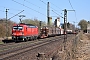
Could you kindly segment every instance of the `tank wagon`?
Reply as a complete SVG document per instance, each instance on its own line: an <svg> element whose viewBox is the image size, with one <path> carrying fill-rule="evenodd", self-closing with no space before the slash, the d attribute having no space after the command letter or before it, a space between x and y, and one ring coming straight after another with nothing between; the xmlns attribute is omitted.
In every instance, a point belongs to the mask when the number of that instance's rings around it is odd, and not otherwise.
<svg viewBox="0 0 90 60"><path fill-rule="evenodd" d="M30 24L21 23L19 24L14 24L14 26L12 28L12 39L16 42L20 40L20 41L24 41L37 39L39 31L38 33L38 27L34 25Z"/></svg>

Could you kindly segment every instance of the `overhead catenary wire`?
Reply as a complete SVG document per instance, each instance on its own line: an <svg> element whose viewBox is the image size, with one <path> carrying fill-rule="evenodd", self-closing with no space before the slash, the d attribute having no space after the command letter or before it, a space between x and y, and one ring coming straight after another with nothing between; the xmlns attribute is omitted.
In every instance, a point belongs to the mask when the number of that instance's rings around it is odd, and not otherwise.
<svg viewBox="0 0 90 60"><path fill-rule="evenodd" d="M57 10L50 6L50 9L51 7L54 11L59 12ZM46 5L48 4L44 2L45 1L39 0L40 1Z"/></svg>
<svg viewBox="0 0 90 60"><path fill-rule="evenodd" d="M23 6L25 1L26 0L23 0Z"/></svg>
<svg viewBox="0 0 90 60"><path fill-rule="evenodd" d="M31 1L23 0L26 2L30 4L32 4L32 5L44 10L46 8L43 8L35 4L30 2Z"/></svg>
<svg viewBox="0 0 90 60"><path fill-rule="evenodd" d="M52 5L58 8L62 11L62 9L54 4L55 3L50 2ZM47 0L47 1L48 1L49 0Z"/></svg>
<svg viewBox="0 0 90 60"><path fill-rule="evenodd" d="M6 11L0 10L1 12L5 12Z"/></svg>
<svg viewBox="0 0 90 60"><path fill-rule="evenodd" d="M59 15L59 14L52 10L52 11L60 17L63 18L63 17Z"/></svg>
<svg viewBox="0 0 90 60"><path fill-rule="evenodd" d="M29 7L25 5L23 5L23 4L18 2L14 0L11 0L14 2L25 7L38 13L44 16L46 16L46 15L40 12Z"/></svg>
<svg viewBox="0 0 90 60"><path fill-rule="evenodd" d="M9 8L9 10L21 11L21 10L14 8ZM6 9L8 7L2 6L0 6L1 7Z"/></svg>
<svg viewBox="0 0 90 60"><path fill-rule="evenodd" d="M44 2L45 1L39 0L46 5L48 4Z"/></svg>
<svg viewBox="0 0 90 60"><path fill-rule="evenodd" d="M9 8L9 10L21 11L23 11L15 8L14 8ZM10 14L14 15L16 14L9 11L7 12ZM30 12L25 12L24 10L24 13L32 15ZM1 7L5 9L8 7L2 6L0 6ZM6 11L0 10L1 12L5 12ZM18 14L17 16L19 16Z"/></svg>
<svg viewBox="0 0 90 60"><path fill-rule="evenodd" d="M21 12L15 15L15 14L8 11L9 14L13 14L15 16L12 16L12 17L7 20L9 20L14 17L16 16L20 16L18 14L19 14L24 11L25 10L21 11ZM7 12L5 11L4 11L0 10L2 12Z"/></svg>
<svg viewBox="0 0 90 60"><path fill-rule="evenodd" d="M29 1L25 0L23 1L26 2L30 4L39 8L40 9L46 10L46 9L39 6ZM31 15L31 14L30 13L30 15Z"/></svg>
<svg viewBox="0 0 90 60"><path fill-rule="evenodd" d="M7 12L10 14L14 14L15 13ZM0 10L1 12L5 12L6 11Z"/></svg>
<svg viewBox="0 0 90 60"><path fill-rule="evenodd" d="M26 0L24 1L35 6L39 8L40 8L40 7Z"/></svg>
<svg viewBox="0 0 90 60"><path fill-rule="evenodd" d="M72 5L70 1L71 0L68 0L70 5L73 10L74 10Z"/></svg>
<svg viewBox="0 0 90 60"><path fill-rule="evenodd" d="M9 8L9 10L19 11L23 11L15 8L14 8ZM8 7L2 6L0 6L1 7L5 9ZM9 11L8 12L8 13L13 14L15 14ZM27 15L27 13L31 15L31 13L30 12L26 12ZM1 10L0 10L2 12L6 12ZM24 12L25 14L25 11Z"/></svg>
<svg viewBox="0 0 90 60"><path fill-rule="evenodd" d="M62 11L62 9L54 4L55 3L50 2L52 5L58 8Z"/></svg>
<svg viewBox="0 0 90 60"><path fill-rule="evenodd" d="M71 0L68 0L70 5L73 10L74 10L74 9L70 1ZM77 22L77 20L76 11L73 12L75 12L75 17Z"/></svg>
<svg viewBox="0 0 90 60"><path fill-rule="evenodd" d="M19 16L18 14L16 15L15 14L8 11L8 13L14 15L13 17L12 15L12 17L7 20L9 20L15 16ZM0 10L0 11L5 13L7 11ZM21 12L20 11L20 13L21 13Z"/></svg>
<svg viewBox="0 0 90 60"><path fill-rule="evenodd" d="M62 9L57 6L51 2L50 2L52 5L58 8L62 11ZM58 11L57 10L57 12L58 12ZM61 14L62 14L62 13L61 12Z"/></svg>
<svg viewBox="0 0 90 60"><path fill-rule="evenodd" d="M14 17L23 12L25 10L22 10L22 11L15 15L8 19L9 20Z"/></svg>

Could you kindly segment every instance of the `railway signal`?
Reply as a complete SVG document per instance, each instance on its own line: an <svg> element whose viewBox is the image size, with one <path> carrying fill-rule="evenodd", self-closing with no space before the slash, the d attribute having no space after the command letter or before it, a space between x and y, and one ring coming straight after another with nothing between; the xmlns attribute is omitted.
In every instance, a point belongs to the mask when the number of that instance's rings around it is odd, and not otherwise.
<svg viewBox="0 0 90 60"><path fill-rule="evenodd" d="M9 9L6 9L6 40L8 36L8 27L7 29L8 25L7 16L7 13Z"/></svg>
<svg viewBox="0 0 90 60"><path fill-rule="evenodd" d="M42 22L42 21L39 22L40 28L41 30Z"/></svg>
<svg viewBox="0 0 90 60"><path fill-rule="evenodd" d="M42 21L40 21L40 27L42 25Z"/></svg>

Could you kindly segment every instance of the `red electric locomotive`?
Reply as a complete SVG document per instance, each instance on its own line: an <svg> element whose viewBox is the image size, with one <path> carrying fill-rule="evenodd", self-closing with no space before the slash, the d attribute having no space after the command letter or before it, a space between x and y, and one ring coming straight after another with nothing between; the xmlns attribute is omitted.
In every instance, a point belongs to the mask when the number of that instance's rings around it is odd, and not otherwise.
<svg viewBox="0 0 90 60"><path fill-rule="evenodd" d="M38 32L38 27L34 25L30 24L21 23L19 24L15 24L12 29L12 38L15 42L20 41L24 41L37 39L39 33Z"/></svg>

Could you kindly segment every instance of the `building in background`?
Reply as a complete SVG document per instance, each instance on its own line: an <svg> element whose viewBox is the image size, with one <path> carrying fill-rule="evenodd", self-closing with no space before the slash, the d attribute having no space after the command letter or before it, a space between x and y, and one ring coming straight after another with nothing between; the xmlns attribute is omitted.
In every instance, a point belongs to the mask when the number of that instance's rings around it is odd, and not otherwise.
<svg viewBox="0 0 90 60"><path fill-rule="evenodd" d="M56 18L58 19L55 19L54 23L55 27L60 27L60 18Z"/></svg>

